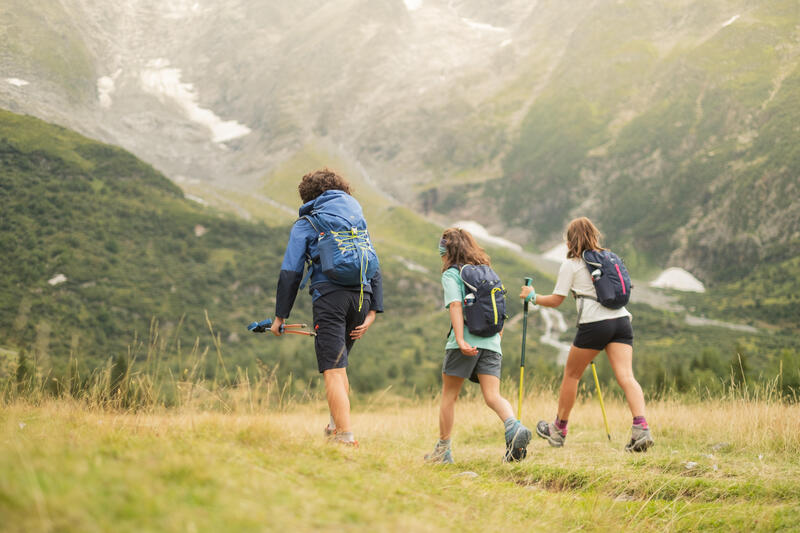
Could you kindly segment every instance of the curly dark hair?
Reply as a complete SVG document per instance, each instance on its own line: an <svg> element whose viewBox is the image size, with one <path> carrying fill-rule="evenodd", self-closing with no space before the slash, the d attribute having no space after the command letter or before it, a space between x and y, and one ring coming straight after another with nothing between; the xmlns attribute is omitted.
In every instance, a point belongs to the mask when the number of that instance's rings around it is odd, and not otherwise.
<svg viewBox="0 0 800 533"><path fill-rule="evenodd" d="M341 190L351 195L351 188L349 183L342 177L333 170L326 167L304 175L298 186L298 190L303 204L315 199L327 190Z"/></svg>

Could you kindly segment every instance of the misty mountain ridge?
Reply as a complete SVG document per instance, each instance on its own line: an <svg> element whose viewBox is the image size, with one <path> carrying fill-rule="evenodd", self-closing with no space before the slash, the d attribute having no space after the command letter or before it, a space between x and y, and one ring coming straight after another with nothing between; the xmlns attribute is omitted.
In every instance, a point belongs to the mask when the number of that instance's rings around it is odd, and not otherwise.
<svg viewBox="0 0 800 533"><path fill-rule="evenodd" d="M90 0L71 0L34 7L12 0L4 12L6 53L0 59L7 81L0 81L0 104L12 110L34 114L131 150L181 184L189 180L211 184L205 190L231 201L236 191L256 190L270 196L264 182L285 162L312 145L362 170L396 200L443 220L476 219L495 233L541 251L560 241L566 220L580 213L596 218L614 246L644 272L680 265L710 284L736 280L758 263L790 261L800 246L800 205L797 192L797 111L800 12L795 2L740 2L591 1L576 3L507 1L490 5L476 0L368 0L342 2L132 1L112 5ZM41 51L58 39L66 44L54 58Z"/></svg>

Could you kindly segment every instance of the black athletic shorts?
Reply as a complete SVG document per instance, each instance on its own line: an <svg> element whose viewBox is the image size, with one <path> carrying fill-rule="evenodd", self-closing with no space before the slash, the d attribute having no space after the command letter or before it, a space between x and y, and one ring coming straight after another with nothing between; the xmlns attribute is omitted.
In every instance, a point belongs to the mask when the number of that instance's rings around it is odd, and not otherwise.
<svg viewBox="0 0 800 533"><path fill-rule="evenodd" d="M602 350L609 344L613 342L633 345L633 330L629 316L580 324L572 345L578 348L582 348L598 350Z"/></svg>
<svg viewBox="0 0 800 533"><path fill-rule="evenodd" d="M348 354L355 341L350 336L351 331L364 322L371 302L369 293L363 293L363 302L359 312L359 291L343 290L338 290L322 295L314 301L312 306L313 312L314 329L317 335L315 339L315 348L320 374L329 369L340 368L346 368L348 364Z"/></svg>

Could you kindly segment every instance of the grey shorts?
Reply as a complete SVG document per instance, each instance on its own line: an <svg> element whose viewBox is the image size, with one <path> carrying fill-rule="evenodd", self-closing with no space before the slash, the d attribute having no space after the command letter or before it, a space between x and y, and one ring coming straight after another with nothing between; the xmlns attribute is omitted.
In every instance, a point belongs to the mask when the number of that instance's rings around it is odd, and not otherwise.
<svg viewBox="0 0 800 533"><path fill-rule="evenodd" d="M479 348L476 356L464 356L459 349L452 349L446 350L446 355L442 369L443 374L468 379L477 383L478 381L477 374L484 374L500 378L501 374L501 369L502 355L493 351Z"/></svg>

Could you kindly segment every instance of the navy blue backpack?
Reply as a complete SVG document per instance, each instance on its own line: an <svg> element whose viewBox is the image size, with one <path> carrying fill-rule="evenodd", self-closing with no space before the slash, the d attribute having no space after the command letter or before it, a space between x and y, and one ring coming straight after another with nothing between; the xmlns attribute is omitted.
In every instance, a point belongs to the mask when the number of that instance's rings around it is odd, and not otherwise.
<svg viewBox="0 0 800 533"><path fill-rule="evenodd" d="M465 323L470 333L482 337L491 337L503 330L505 317L505 297L506 291L497 273L489 265L476 265L466 264L459 269L460 276L465 285L465 298L463 304L463 311Z"/></svg>
<svg viewBox="0 0 800 533"><path fill-rule="evenodd" d="M372 245L360 204L350 194L342 194L332 198L319 196L322 201L315 205L310 215L302 217L309 221L316 232L319 257L310 258L314 261L319 261L322 272L332 283L348 287L361 286L360 309L363 298L363 288L374 276L379 267L378 255Z"/></svg>
<svg viewBox="0 0 800 533"><path fill-rule="evenodd" d="M587 250L581 255L589 270L597 295L597 301L605 307L612 309L618 309L626 305L630 299L631 290L633 286L628 271L623 262L616 254L607 250L598 251L594 250Z"/></svg>

